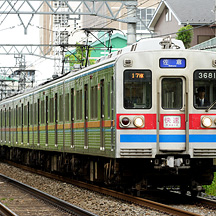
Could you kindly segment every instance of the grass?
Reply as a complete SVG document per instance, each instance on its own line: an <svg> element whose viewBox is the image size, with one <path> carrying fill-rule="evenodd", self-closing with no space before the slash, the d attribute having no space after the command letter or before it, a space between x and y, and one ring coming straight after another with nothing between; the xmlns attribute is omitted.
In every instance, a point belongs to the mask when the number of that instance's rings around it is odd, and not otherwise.
<svg viewBox="0 0 216 216"><path fill-rule="evenodd" d="M211 185L206 185L202 186L205 188L205 193L209 195L216 196L216 173L214 173L214 178Z"/></svg>

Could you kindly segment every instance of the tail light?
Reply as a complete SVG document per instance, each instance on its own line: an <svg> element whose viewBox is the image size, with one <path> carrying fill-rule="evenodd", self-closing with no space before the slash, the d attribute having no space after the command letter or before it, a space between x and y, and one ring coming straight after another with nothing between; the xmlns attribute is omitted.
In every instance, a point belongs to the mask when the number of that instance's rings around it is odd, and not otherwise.
<svg viewBox="0 0 216 216"><path fill-rule="evenodd" d="M127 117L123 117L120 122L123 127L128 127L130 124L131 123L129 118Z"/></svg>

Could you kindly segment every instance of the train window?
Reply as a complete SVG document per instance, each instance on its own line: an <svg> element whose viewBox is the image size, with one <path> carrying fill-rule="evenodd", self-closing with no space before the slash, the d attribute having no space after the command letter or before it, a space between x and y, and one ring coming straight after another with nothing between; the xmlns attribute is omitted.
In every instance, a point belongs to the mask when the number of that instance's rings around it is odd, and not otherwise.
<svg viewBox="0 0 216 216"><path fill-rule="evenodd" d="M82 90L78 90L80 91L77 91L76 98L76 116L77 120L82 120Z"/></svg>
<svg viewBox="0 0 216 216"><path fill-rule="evenodd" d="M38 111L37 116L37 123L38 127L40 124L40 99L38 99L37 104L37 113ZM39 128L38 129L38 135L39 133Z"/></svg>
<svg viewBox="0 0 216 216"><path fill-rule="evenodd" d="M183 93L183 89L182 87L183 83L181 78L164 78L162 81L162 108L165 109L181 109L182 107L183 102L182 99Z"/></svg>
<svg viewBox="0 0 216 216"><path fill-rule="evenodd" d="M97 86L93 86L92 88L91 86L91 102L90 100L91 104L91 109L90 116L91 114L91 119L97 119Z"/></svg>
<svg viewBox="0 0 216 216"><path fill-rule="evenodd" d="M69 93L66 93L65 96L65 121L69 121Z"/></svg>
<svg viewBox="0 0 216 216"><path fill-rule="evenodd" d="M41 124L44 124L45 123L44 112L45 114L44 109L45 107L44 106L45 102L44 104L44 100L42 100L41 103Z"/></svg>
<svg viewBox="0 0 216 216"><path fill-rule="evenodd" d="M6 129L7 125L7 109L5 107L4 117L4 121L5 125L4 125ZM5 131L6 131L6 130L5 129Z"/></svg>
<svg viewBox="0 0 216 216"><path fill-rule="evenodd" d="M24 125L27 125L27 105L25 105L24 108Z"/></svg>
<svg viewBox="0 0 216 216"><path fill-rule="evenodd" d="M59 121L63 121L63 112L64 114L63 109L63 95L60 95L59 100L60 100L59 103Z"/></svg>
<svg viewBox="0 0 216 216"><path fill-rule="evenodd" d="M54 118L55 122L56 126L58 123L58 93L55 93L54 102L55 115L54 113L55 120ZM56 134L55 142L57 143L57 133ZM57 129L56 127L56 133L57 131Z"/></svg>
<svg viewBox="0 0 216 216"><path fill-rule="evenodd" d="M148 70L126 70L124 73L124 108L129 109L150 109L152 105L152 72Z"/></svg>
<svg viewBox="0 0 216 216"><path fill-rule="evenodd" d="M30 104L30 114L29 112L30 119L29 122L30 120L30 125L33 125L33 104Z"/></svg>
<svg viewBox="0 0 216 216"><path fill-rule="evenodd" d="M22 116L23 118L22 114L22 110L20 106L18 109L19 110L19 114L18 119L19 117L19 123L18 123L20 127L22 124Z"/></svg>
<svg viewBox="0 0 216 216"><path fill-rule="evenodd" d="M9 144L11 141L11 120L12 110L10 106L9 109L9 121L8 125L9 129Z"/></svg>
<svg viewBox="0 0 216 216"><path fill-rule="evenodd" d="M198 70L194 72L194 107L197 109L205 109L211 105L216 99L216 71L208 70ZM216 106L213 106L212 109L216 109Z"/></svg>
<svg viewBox="0 0 216 216"><path fill-rule="evenodd" d="M50 98L49 114L50 122L51 123L55 122L54 121L54 98Z"/></svg>
<svg viewBox="0 0 216 216"><path fill-rule="evenodd" d="M71 91L71 121L74 121L74 88L72 88Z"/></svg>
<svg viewBox="0 0 216 216"><path fill-rule="evenodd" d="M2 112L3 112L1 108L1 119L0 118L1 122L0 120L1 124L1 128L2 130L3 117L2 116L3 116ZM1 130L1 132L2 132L2 131Z"/></svg>
<svg viewBox="0 0 216 216"><path fill-rule="evenodd" d="M108 82L107 89L108 93L107 91L107 99L108 103L107 101L108 113L108 118L110 118L110 93L111 95L110 88L110 82Z"/></svg>
<svg viewBox="0 0 216 216"><path fill-rule="evenodd" d="M37 103L34 103L34 124L37 125Z"/></svg>

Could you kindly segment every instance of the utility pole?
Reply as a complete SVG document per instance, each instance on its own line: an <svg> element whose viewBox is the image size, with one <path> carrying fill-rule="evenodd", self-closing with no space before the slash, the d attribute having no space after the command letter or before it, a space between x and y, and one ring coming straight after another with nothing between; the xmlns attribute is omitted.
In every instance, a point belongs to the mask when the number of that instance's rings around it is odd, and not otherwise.
<svg viewBox="0 0 216 216"><path fill-rule="evenodd" d="M215 21L216 23L216 0L215 1L214 12L215 16L214 25L216 25ZM215 37L216 35L216 29L215 31Z"/></svg>
<svg viewBox="0 0 216 216"><path fill-rule="evenodd" d="M129 2L125 4L127 4L127 16L128 14L127 19L128 20L127 27L127 45L130 45L136 42L136 24L137 20L136 15L136 11L137 1L133 2Z"/></svg>

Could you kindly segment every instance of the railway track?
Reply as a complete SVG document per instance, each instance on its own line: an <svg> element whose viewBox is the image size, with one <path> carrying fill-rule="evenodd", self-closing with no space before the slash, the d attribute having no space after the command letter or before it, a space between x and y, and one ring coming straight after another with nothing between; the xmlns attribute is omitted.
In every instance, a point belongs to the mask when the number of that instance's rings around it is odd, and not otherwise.
<svg viewBox="0 0 216 216"><path fill-rule="evenodd" d="M0 215L3 216L19 216L15 213L10 209L6 206L1 203L0 204Z"/></svg>
<svg viewBox="0 0 216 216"><path fill-rule="evenodd" d="M87 183L74 180L62 176L56 175L31 168L24 166L15 164L11 162L10 163L10 164L25 170L28 171L54 179L68 183L97 192L101 193L105 195L114 197L118 199L124 200L124 201L153 209L162 212L173 215L200 215L195 213L186 211L178 208L179 207L174 207L146 199L145 199L122 193L116 191L101 187L90 184ZM205 200L205 205L211 206L215 208L215 203L207 200ZM196 202L200 202L201 199L196 198Z"/></svg>
<svg viewBox="0 0 216 216"><path fill-rule="evenodd" d="M2 204L1 203L0 215L23 215L21 216L28 215L42 215L63 216L68 216L72 215L83 216L97 216L94 214L81 208L71 204L64 201L34 188L22 183L8 177L4 175L0 174L0 179L2 187L0 194L6 197L3 199L8 204L9 208ZM14 202L11 202L13 198Z"/></svg>

